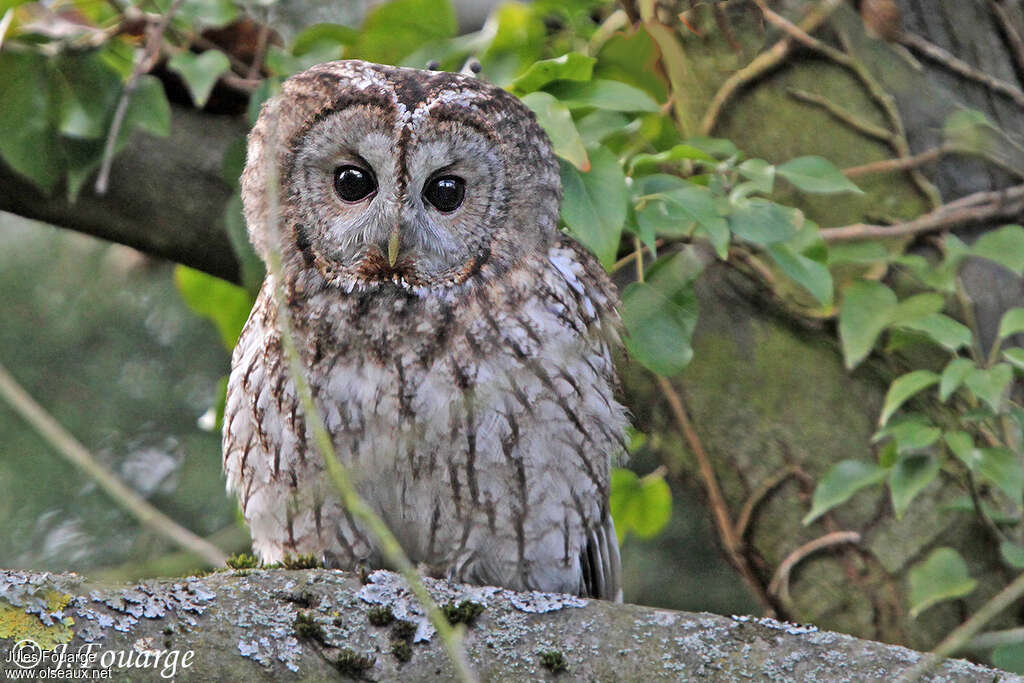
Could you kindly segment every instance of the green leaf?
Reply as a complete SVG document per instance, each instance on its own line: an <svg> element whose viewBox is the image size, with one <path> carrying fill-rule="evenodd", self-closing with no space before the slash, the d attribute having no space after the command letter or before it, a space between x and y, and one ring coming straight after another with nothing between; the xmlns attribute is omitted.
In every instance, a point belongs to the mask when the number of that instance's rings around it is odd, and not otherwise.
<svg viewBox="0 0 1024 683"><path fill-rule="evenodd" d="M226 348L230 351L235 345L252 307L253 300L245 289L210 275L178 264L175 268L175 282L184 301L196 313L211 320L215 325Z"/></svg>
<svg viewBox="0 0 1024 683"><path fill-rule="evenodd" d="M1003 314L999 327L998 336L1001 340L1018 333L1024 332L1024 307L1016 307L1008 310Z"/></svg>
<svg viewBox="0 0 1024 683"><path fill-rule="evenodd" d="M907 419L893 421L886 427L878 432L872 440L876 441L882 438L891 437L896 444L898 454L905 454L919 451L932 445L943 435L941 430L919 416L914 416Z"/></svg>
<svg viewBox="0 0 1024 683"><path fill-rule="evenodd" d="M740 155L739 149L730 140L719 138L714 138L703 136L697 136L685 140L683 144L702 150L713 157L720 159L726 159Z"/></svg>
<svg viewBox="0 0 1024 683"><path fill-rule="evenodd" d="M570 162L579 170L585 172L590 169L590 162L583 142L567 107L549 94L544 92L533 92L523 97L522 101L536 114L538 122L551 139L554 153Z"/></svg>
<svg viewBox="0 0 1024 683"><path fill-rule="evenodd" d="M141 130L156 136L165 137L170 134L171 115L170 106L166 97L163 85L157 77L149 75L143 75L139 79L134 93L128 105L119 141L126 142L131 132L135 129Z"/></svg>
<svg viewBox="0 0 1024 683"><path fill-rule="evenodd" d="M755 158L746 160L739 165L737 169L741 176L748 179L752 184L756 191L765 194L769 194L773 191L776 168L764 160Z"/></svg>
<svg viewBox="0 0 1024 683"><path fill-rule="evenodd" d="M660 533L671 517L672 505L671 492L663 477L648 475L640 478L632 471L621 468L615 468L611 472L609 506L615 525L618 539L621 544L630 532L642 538L651 538Z"/></svg>
<svg viewBox="0 0 1024 683"><path fill-rule="evenodd" d="M238 14L238 10L232 0L184 0L176 15L183 18L190 23L204 27L215 28L224 26L234 20Z"/></svg>
<svg viewBox="0 0 1024 683"><path fill-rule="evenodd" d="M546 90L563 102L571 109L594 107L607 110L627 112L659 112L659 106L646 92L621 82L603 79L594 79L587 82L560 81L549 84Z"/></svg>
<svg viewBox="0 0 1024 683"><path fill-rule="evenodd" d="M52 192L62 175L64 158L57 134L49 123L57 117L53 107L51 75L44 57L36 53L5 50L0 53L0 141L0 156L14 171L28 179L45 192Z"/></svg>
<svg viewBox="0 0 1024 683"><path fill-rule="evenodd" d="M492 82L503 86L509 84L515 76L521 73L533 63L540 59L545 48L546 29L539 12L533 7L524 3L514 2L507 2L499 5L488 20L488 25L494 27L494 36L485 52L480 56L483 72Z"/></svg>
<svg viewBox="0 0 1024 683"><path fill-rule="evenodd" d="M890 324L904 325L939 312L944 308L945 300L942 295L930 292L913 296L901 301L891 315Z"/></svg>
<svg viewBox="0 0 1024 683"><path fill-rule="evenodd" d="M848 500L853 494L862 489L879 483L886 478L889 470L876 464L855 460L844 460L833 465L817 485L813 494L811 511L805 516L802 523L808 525L823 514Z"/></svg>
<svg viewBox="0 0 1024 683"><path fill-rule="evenodd" d="M734 207L728 218L729 227L736 236L758 245L766 245L786 241L796 235L803 221L803 214L798 210L783 206L764 199L749 199Z"/></svg>
<svg viewBox="0 0 1024 683"><path fill-rule="evenodd" d="M692 358L691 338L698 318L698 306L692 283L704 265L685 250L660 259L648 271L648 281L644 283L632 283L623 291L621 313L626 332L624 343L631 357L655 373L664 376L673 376L685 368Z"/></svg>
<svg viewBox="0 0 1024 683"><path fill-rule="evenodd" d="M934 342L949 351L954 352L970 344L972 340L972 334L969 328L961 323L941 313L934 313L915 320L900 323L901 327L922 333Z"/></svg>
<svg viewBox="0 0 1024 683"><path fill-rule="evenodd" d="M56 70L61 86L58 127L62 135L82 139L106 138L113 112L122 89L120 76L105 63L98 53L64 55L56 61Z"/></svg>
<svg viewBox="0 0 1024 683"><path fill-rule="evenodd" d="M633 157L630 163L630 168L634 171L653 166L685 160L699 161L714 164L719 163L716 159L699 148L685 144L678 144L667 150L654 154L638 154Z"/></svg>
<svg viewBox="0 0 1024 683"><path fill-rule="evenodd" d="M1013 368L1003 362L989 369L975 368L968 372L964 380L964 384L995 413L999 414L1003 401L1003 395L1013 378Z"/></svg>
<svg viewBox="0 0 1024 683"><path fill-rule="evenodd" d="M1018 643L1014 643L999 646L993 649L991 656L992 665L1002 670L1024 675L1024 644Z"/></svg>
<svg viewBox="0 0 1024 683"><path fill-rule="evenodd" d="M884 426L895 411L905 402L924 389L938 383L941 378L936 373L926 370L916 370L901 376L892 382L887 392L879 422L880 426Z"/></svg>
<svg viewBox="0 0 1024 683"><path fill-rule="evenodd" d="M556 58L543 60L536 62L529 67L526 72L516 78L512 82L512 87L523 93L529 93L535 91L556 80L585 81L590 80L596 59L576 52L570 52Z"/></svg>
<svg viewBox="0 0 1024 683"><path fill-rule="evenodd" d="M603 110L595 110L575 122L578 131L586 146L595 146L611 135L622 132L631 121L622 113Z"/></svg>
<svg viewBox="0 0 1024 683"><path fill-rule="evenodd" d="M604 147L598 147L590 152L591 167L588 172L582 173L569 163L560 160L563 194L561 215L570 230L579 240L596 254L605 268L609 268L614 262L621 234L626 217L628 193L622 169L614 155Z"/></svg>
<svg viewBox="0 0 1024 683"><path fill-rule="evenodd" d="M889 322L898 305L896 295L885 285L872 281L855 281L844 290L839 317L839 332L846 368L851 369L861 362L872 349L878 337Z"/></svg>
<svg viewBox="0 0 1024 683"><path fill-rule="evenodd" d="M909 572L911 617L915 618L926 609L940 602L965 596L971 593L977 587L977 582L970 577L966 563L958 552L950 547L936 548L925 560L912 567Z"/></svg>
<svg viewBox="0 0 1024 683"><path fill-rule="evenodd" d="M230 63L226 55L218 50L209 50L197 55L187 51L182 52L172 57L167 67L181 75L197 108L202 108L205 104L220 75L229 69Z"/></svg>
<svg viewBox="0 0 1024 683"><path fill-rule="evenodd" d="M454 36L457 28L455 12L450 0L394 0L376 6L367 16L350 56L385 64L397 64L406 56L428 43Z"/></svg>
<svg viewBox="0 0 1024 683"><path fill-rule="evenodd" d="M941 461L927 454L916 454L903 457L893 467L889 476L889 484L893 506L897 519L901 519L912 500L929 484L934 480L941 468Z"/></svg>
<svg viewBox="0 0 1024 683"><path fill-rule="evenodd" d="M804 192L824 194L850 192L863 195L863 191L843 175L841 171L831 162L819 156L806 156L791 160L777 167L776 173Z"/></svg>
<svg viewBox="0 0 1024 683"><path fill-rule="evenodd" d="M359 32L352 28L340 24L328 23L319 23L308 27L298 34L293 41L291 52L295 57L300 57L310 52L320 52L325 45L341 47L354 44L358 40Z"/></svg>
<svg viewBox="0 0 1024 683"><path fill-rule="evenodd" d="M1017 569L1024 569L1024 546L1010 541L1005 541L1000 544L1000 552L1005 561L1013 567Z"/></svg>
<svg viewBox="0 0 1024 683"><path fill-rule="evenodd" d="M1024 468L1011 451L1004 448L979 448L975 447L972 437L964 431L950 431L943 436L953 454L966 465L970 470L1001 489L1019 506L1022 501L1022 492L1024 492Z"/></svg>
<svg viewBox="0 0 1024 683"><path fill-rule="evenodd" d="M1018 275L1024 275L1024 227L1017 225L1008 225L996 230L988 232L979 238L970 248L970 253L975 256L991 260L1005 267Z"/></svg>
<svg viewBox="0 0 1024 683"><path fill-rule="evenodd" d="M767 246L767 251L772 258L787 275L813 295L818 302L825 306L831 306L833 302L833 282L831 274L827 266L795 252L786 245L782 244L775 244Z"/></svg>
<svg viewBox="0 0 1024 683"><path fill-rule="evenodd" d="M1003 351L1003 358L1005 359L1015 367L1020 370L1024 370L1024 348L1011 348Z"/></svg>
<svg viewBox="0 0 1024 683"><path fill-rule="evenodd" d="M828 246L828 265L854 264L871 265L877 263L886 263L889 259L889 251L882 243L874 241L839 243Z"/></svg>
<svg viewBox="0 0 1024 683"><path fill-rule="evenodd" d="M939 398L944 404L948 399L962 384L967 375L975 366L972 360L961 358L954 358L947 365L943 371L940 379Z"/></svg>
<svg viewBox="0 0 1024 683"><path fill-rule="evenodd" d="M665 236L676 237L689 235L694 224L701 229L709 238L721 258L727 255L729 236L728 224L718 213L711 192L705 187L693 184L669 175L656 175L643 178L636 183L638 192L648 197L643 206L636 211L638 223L642 230L648 230Z"/></svg>

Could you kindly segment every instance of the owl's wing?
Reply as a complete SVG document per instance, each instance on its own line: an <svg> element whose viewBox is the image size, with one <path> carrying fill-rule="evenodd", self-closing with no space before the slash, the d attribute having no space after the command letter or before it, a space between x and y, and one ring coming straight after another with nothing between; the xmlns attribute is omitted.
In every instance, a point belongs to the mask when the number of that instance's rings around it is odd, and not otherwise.
<svg viewBox="0 0 1024 683"><path fill-rule="evenodd" d="M622 601L620 554L613 521L609 512L604 524L591 530L581 556L581 595L620 602Z"/></svg>

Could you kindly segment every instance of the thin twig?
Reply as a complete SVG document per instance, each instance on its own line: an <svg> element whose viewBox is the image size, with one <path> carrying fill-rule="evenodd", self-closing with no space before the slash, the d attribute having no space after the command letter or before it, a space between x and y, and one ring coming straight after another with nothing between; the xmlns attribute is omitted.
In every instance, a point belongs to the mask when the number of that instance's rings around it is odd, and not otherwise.
<svg viewBox="0 0 1024 683"><path fill-rule="evenodd" d="M996 16L1002 30L1013 49L1013 56L1017 67L1018 73L1024 76L1024 40L1014 24L1007 11L1000 0L989 0L989 4Z"/></svg>
<svg viewBox="0 0 1024 683"><path fill-rule="evenodd" d="M946 67L950 70L968 79L982 84L992 91L1011 98L1019 106L1024 107L1024 92L1012 84L992 76L960 59L946 50L912 33L905 32L900 37L900 42L904 45L915 50L920 54Z"/></svg>
<svg viewBox="0 0 1024 683"><path fill-rule="evenodd" d="M637 282L642 283L644 282L644 260L643 255L645 247L638 236L634 236L634 250L636 265L636 274Z"/></svg>
<svg viewBox="0 0 1024 683"><path fill-rule="evenodd" d="M910 236L1001 218L1014 218L1024 211L1024 185L1019 185L1002 191L976 193L942 206L911 221L889 226L865 224L855 224L841 227L822 229L819 234L827 242L836 242Z"/></svg>
<svg viewBox="0 0 1024 683"><path fill-rule="evenodd" d="M261 22L257 38L257 43L253 58L246 75L249 80L258 80L261 73L264 58L267 48L269 37L270 29L269 25Z"/></svg>
<svg viewBox="0 0 1024 683"><path fill-rule="evenodd" d="M824 535L801 546L789 554L778 567L768 587L769 594L777 597L783 605L791 604L789 589L789 577L794 567L810 555L823 549L837 545L850 543L855 544L860 542L861 536L858 532L850 531L836 531Z"/></svg>
<svg viewBox="0 0 1024 683"><path fill-rule="evenodd" d="M774 608L763 587L744 556L742 546L742 540L738 535L731 519L727 504L719 486L714 470L700 440L689 419L682 397L668 380L660 376L655 376L659 387L668 402L675 419L697 460L698 468L708 497L711 510L719 536L730 563L734 566L767 612L774 613Z"/></svg>
<svg viewBox="0 0 1024 683"><path fill-rule="evenodd" d="M822 108L832 116L852 128L866 135L877 139L891 145L894 141L894 133L887 129L876 125L863 119L846 109L841 107L825 97L814 93L789 87L786 92L795 99Z"/></svg>
<svg viewBox="0 0 1024 683"><path fill-rule="evenodd" d="M132 73L124 85L107 137L99 173L95 185L95 190L98 195L104 195L108 188L109 178L117 141L132 96L137 88L140 77L151 70L160 56L160 49L163 39L163 35L172 17L184 0L174 0L166 12L154 23L147 26L146 46L143 51L137 53Z"/></svg>
<svg viewBox="0 0 1024 683"><path fill-rule="evenodd" d="M644 245L641 251L639 252L635 250L630 252L615 262L609 270L610 274L618 271L629 264L635 259L643 254L650 252L650 248ZM666 240L660 238L655 241L655 248L659 249L666 244Z"/></svg>
<svg viewBox="0 0 1024 683"><path fill-rule="evenodd" d="M334 450L333 442L313 397L311 388L295 342L283 275L282 256L280 252L278 195L279 187L276 163L277 154L273 147L276 143L276 121L270 132L271 149L263 156L266 160L263 170L267 184L268 206L266 222L270 235L267 262L268 276L274 284L272 291L277 314L277 326L288 363L291 379L316 447L324 462L327 475L338 493L345 508L355 520L365 526L375 540L385 560L404 577L411 591L423 607L443 644L458 680L471 683L477 680L467 661L460 631L453 628L430 594L414 566L385 522L358 494L347 467L340 462Z"/></svg>
<svg viewBox="0 0 1024 683"><path fill-rule="evenodd" d="M919 680L944 659L963 648L988 622L1024 595L1024 572L1012 582L982 606L967 620L947 635L932 652L920 659L916 665L901 675L896 683L907 683Z"/></svg>
<svg viewBox="0 0 1024 683"><path fill-rule="evenodd" d="M955 150L949 146L943 146L931 149L910 157L889 159L882 160L844 169L843 174L850 178L859 176L872 174L907 170L911 168L915 168L940 159L944 155Z"/></svg>
<svg viewBox="0 0 1024 683"><path fill-rule="evenodd" d="M709 135L713 132L722 111L727 103L742 89L752 82L778 67L791 52L794 42L793 38L788 35L776 43L766 51L761 53L746 66L735 72L723 83L715 94L704 115L700 128L702 134ZM821 4L812 9L801 23L799 28L805 33L813 32L842 4L842 0L824 0Z"/></svg>
<svg viewBox="0 0 1024 683"><path fill-rule="evenodd" d="M146 527L175 543L182 548L197 555L214 567L223 566L227 558L226 554L212 544L183 527L150 504L103 465L71 434L50 414L31 397L0 364L0 394L19 415L64 458L80 469L93 480L119 505Z"/></svg>
<svg viewBox="0 0 1024 683"><path fill-rule="evenodd" d="M735 525L737 538L744 539L754 512L757 507L769 494L786 480L797 472L797 467L791 465L764 480L752 494L746 500Z"/></svg>

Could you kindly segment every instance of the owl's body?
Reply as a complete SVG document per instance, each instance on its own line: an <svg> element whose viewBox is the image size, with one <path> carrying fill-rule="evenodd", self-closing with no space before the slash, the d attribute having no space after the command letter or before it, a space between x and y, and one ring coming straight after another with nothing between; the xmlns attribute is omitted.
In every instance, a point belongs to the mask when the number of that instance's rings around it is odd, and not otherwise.
<svg viewBox="0 0 1024 683"><path fill-rule="evenodd" d="M283 283L295 337L314 397L339 459L348 467L364 500L385 520L411 559L431 574L468 582L614 598L619 596L619 556L608 508L609 456L622 450L625 410L616 402L611 347L617 341L614 289L593 257L557 231L558 173L547 139L516 98L468 77L340 61L314 68L286 82L283 95L269 103L254 130L243 188L250 233L260 252L277 239L284 259ZM268 278L234 352L224 422L224 463L229 489L237 492L257 550L265 561L278 561L286 554L315 553L330 567L381 566L383 561L371 537L345 512L327 477L290 379ZM280 181L280 228L269 225L266 168L274 163Z"/></svg>

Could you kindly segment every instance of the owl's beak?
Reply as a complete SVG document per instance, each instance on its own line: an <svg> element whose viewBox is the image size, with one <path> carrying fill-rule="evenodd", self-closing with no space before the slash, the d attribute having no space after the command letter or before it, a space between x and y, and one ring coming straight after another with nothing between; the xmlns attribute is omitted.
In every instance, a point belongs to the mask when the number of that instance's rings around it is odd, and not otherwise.
<svg viewBox="0 0 1024 683"><path fill-rule="evenodd" d="M400 236L399 231L399 226L396 225L391 234L388 243L388 259L389 267L393 268L398 258L399 246L399 240Z"/></svg>

